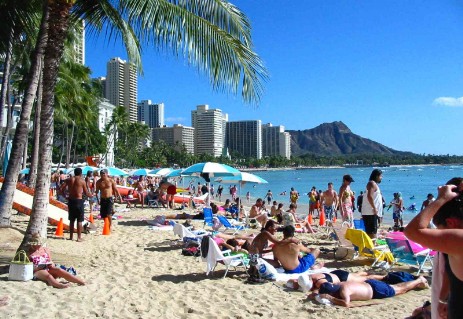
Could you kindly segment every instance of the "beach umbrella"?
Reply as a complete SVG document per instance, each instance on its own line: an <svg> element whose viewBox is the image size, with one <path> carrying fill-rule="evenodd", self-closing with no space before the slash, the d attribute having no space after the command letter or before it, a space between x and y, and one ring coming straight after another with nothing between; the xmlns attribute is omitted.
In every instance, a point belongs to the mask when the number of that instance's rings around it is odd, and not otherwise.
<svg viewBox="0 0 463 319"><path fill-rule="evenodd" d="M240 172L240 174L239 175L220 177L215 180L216 182L223 183L227 183L232 184L237 183L239 184L239 188L238 195L241 202L241 189L243 185L247 183L262 184L267 184L268 182L264 179L254 174L245 172Z"/></svg>
<svg viewBox="0 0 463 319"><path fill-rule="evenodd" d="M178 177L182 176L183 169L175 169L177 170L172 170L172 171L163 177L168 178Z"/></svg>
<svg viewBox="0 0 463 319"><path fill-rule="evenodd" d="M104 169L108 170L108 175L111 176L125 176L130 175L125 171L116 167L106 167L99 169L100 172L103 168Z"/></svg>
<svg viewBox="0 0 463 319"><path fill-rule="evenodd" d="M203 177L206 181L206 185L209 191L210 177L219 177L239 175L240 171L230 166L223 164L211 162L206 162L204 163L198 163L191 166L185 169L181 174L187 176L192 176ZM210 195L207 196L206 205L209 206L210 204Z"/></svg>
<svg viewBox="0 0 463 319"><path fill-rule="evenodd" d="M19 170L19 174L29 174L30 170L29 168L25 168L20 171Z"/></svg>
<svg viewBox="0 0 463 319"><path fill-rule="evenodd" d="M221 183L238 183L242 184L249 183L264 184L268 183L267 181L257 175L245 172L240 172L240 174L232 176L226 176L217 178L215 181Z"/></svg>
<svg viewBox="0 0 463 319"><path fill-rule="evenodd" d="M169 168L159 168L150 171L150 174L152 174L156 176L165 177L175 169Z"/></svg>
<svg viewBox="0 0 463 319"><path fill-rule="evenodd" d="M6 175L6 171L8 166L9 159L12 147L12 141L8 141L6 147L3 160L3 175L4 176Z"/></svg>
<svg viewBox="0 0 463 319"><path fill-rule="evenodd" d="M99 169L98 167L88 166L84 166L79 168L83 169L82 170L82 175L88 175L86 174L90 171L98 170ZM74 167L66 170L65 173L66 174L74 175L74 169L78 167Z"/></svg>
<svg viewBox="0 0 463 319"><path fill-rule="evenodd" d="M151 171L149 169L143 168L139 168L141 169L137 169L133 171L132 171L130 175L133 176L145 176L152 175Z"/></svg>

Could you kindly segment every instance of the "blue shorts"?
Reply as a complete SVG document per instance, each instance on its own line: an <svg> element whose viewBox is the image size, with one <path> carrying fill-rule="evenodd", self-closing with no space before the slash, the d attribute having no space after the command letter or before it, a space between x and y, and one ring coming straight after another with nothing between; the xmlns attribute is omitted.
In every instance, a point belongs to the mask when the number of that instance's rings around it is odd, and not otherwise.
<svg viewBox="0 0 463 319"><path fill-rule="evenodd" d="M402 212L393 212L393 219L403 220L402 219Z"/></svg>
<svg viewBox="0 0 463 319"><path fill-rule="evenodd" d="M367 280L364 282L368 284L372 287L373 293L373 299L382 299L392 297L395 295L395 290L388 284L384 282L376 280Z"/></svg>
<svg viewBox="0 0 463 319"><path fill-rule="evenodd" d="M382 281L390 285L406 282L412 281L416 279L417 277L409 273L400 271L402 272L390 272Z"/></svg>
<svg viewBox="0 0 463 319"><path fill-rule="evenodd" d="M310 268L315 262L315 257L311 254L307 254L307 255L301 258L299 258L299 265L294 269L293 270L289 270L285 269L285 273L302 273L310 269Z"/></svg>

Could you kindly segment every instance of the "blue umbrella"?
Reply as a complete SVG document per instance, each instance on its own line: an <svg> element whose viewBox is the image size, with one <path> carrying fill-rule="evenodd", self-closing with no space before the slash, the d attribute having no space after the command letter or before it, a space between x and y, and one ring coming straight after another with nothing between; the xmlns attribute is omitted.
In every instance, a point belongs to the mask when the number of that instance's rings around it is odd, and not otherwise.
<svg viewBox="0 0 463 319"><path fill-rule="evenodd" d="M240 175L221 177L216 179L215 181L222 183L234 183L239 182L243 184L246 183L266 184L268 182L262 178L254 174L249 173L245 172L240 172Z"/></svg>
<svg viewBox="0 0 463 319"><path fill-rule="evenodd" d="M111 176L125 176L130 175L127 172L121 169L114 167L105 167L104 169L108 170L108 175ZM101 169L100 170L101 172Z"/></svg>
<svg viewBox="0 0 463 319"><path fill-rule="evenodd" d="M90 171L98 170L99 169L98 167L88 166L84 166L79 168L83 169L82 170L82 175L88 175L86 174ZM76 168L70 168L65 171L66 174L70 174L73 175L74 173L74 169Z"/></svg>
<svg viewBox="0 0 463 319"><path fill-rule="evenodd" d="M174 170L171 168L159 168L150 171L150 174L157 175L155 176L167 177L165 176L169 174Z"/></svg>
<svg viewBox="0 0 463 319"><path fill-rule="evenodd" d="M165 178L178 177L182 176L183 169L175 169L177 170L172 170L171 172L164 176Z"/></svg>
<svg viewBox="0 0 463 319"><path fill-rule="evenodd" d="M187 176L198 176L203 177L206 181L207 188L209 189L210 177L218 177L239 175L240 171L230 166L224 164L209 162L204 163L198 163L191 166L185 169L181 174ZM207 196L206 205L209 206L210 204L210 196Z"/></svg>
<svg viewBox="0 0 463 319"><path fill-rule="evenodd" d="M26 168L20 171L19 170L19 174L29 174L30 170L29 168Z"/></svg>
<svg viewBox="0 0 463 319"><path fill-rule="evenodd" d="M151 171L149 169L141 168L139 169L135 169L137 170L132 171L130 175L133 176L145 176L152 175Z"/></svg>
<svg viewBox="0 0 463 319"><path fill-rule="evenodd" d="M6 174L6 172L8 165L9 159L12 147L12 142L10 141L8 141L6 147L3 160L3 176L7 175Z"/></svg>

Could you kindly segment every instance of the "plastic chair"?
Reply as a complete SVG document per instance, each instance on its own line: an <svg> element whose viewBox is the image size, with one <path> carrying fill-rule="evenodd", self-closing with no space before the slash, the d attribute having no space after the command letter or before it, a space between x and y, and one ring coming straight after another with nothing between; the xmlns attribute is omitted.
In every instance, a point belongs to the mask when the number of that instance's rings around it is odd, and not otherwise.
<svg viewBox="0 0 463 319"><path fill-rule="evenodd" d="M222 225L228 230L229 229L231 229L235 232L232 234L236 234L239 231L245 229L245 226L241 225L232 225L226 217L221 215L218 215L216 216Z"/></svg>
<svg viewBox="0 0 463 319"><path fill-rule="evenodd" d="M205 208L203 209L204 221L204 225L206 226L210 226L210 227L214 226L213 219L214 216L213 215L212 208Z"/></svg>
<svg viewBox="0 0 463 319"><path fill-rule="evenodd" d="M247 274L247 263L241 254L234 255L230 255L230 250L225 251L221 251L219 247L215 241L210 237L204 237L203 241L208 240L208 249L206 257L202 252L202 259L206 264L206 275L209 275L209 273L214 271L218 263L222 263L226 268L223 278L225 278L228 272L230 267L234 267L236 271L238 266L242 266ZM201 246L204 244L202 242Z"/></svg>
<svg viewBox="0 0 463 319"><path fill-rule="evenodd" d="M345 238L350 241L353 245L357 247L359 255L374 258L376 258L371 266L373 267L380 261L386 260L390 263L394 262L394 257L388 250L388 246L386 245L375 246L372 240L364 231L350 228L346 230Z"/></svg>
<svg viewBox="0 0 463 319"><path fill-rule="evenodd" d="M360 230L365 231L365 227L363 219L358 219L360 220L353 220L353 222L354 228Z"/></svg>
<svg viewBox="0 0 463 319"><path fill-rule="evenodd" d="M407 264L418 268L416 275L419 275L422 270L432 270L432 258L431 254L432 250L428 249L425 249L419 252L414 252L408 239L386 238L386 241L389 248L395 259L395 262L391 265L394 266L398 262ZM431 266L429 267L425 267L425 262L429 262Z"/></svg>

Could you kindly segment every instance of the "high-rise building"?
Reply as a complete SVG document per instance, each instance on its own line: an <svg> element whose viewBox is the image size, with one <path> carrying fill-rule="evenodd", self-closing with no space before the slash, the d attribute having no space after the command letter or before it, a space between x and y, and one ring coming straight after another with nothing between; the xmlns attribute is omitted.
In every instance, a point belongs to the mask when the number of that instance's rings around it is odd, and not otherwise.
<svg viewBox="0 0 463 319"><path fill-rule="evenodd" d="M107 64L107 73L105 85L105 96L109 101L112 104L116 106L124 106L127 111L129 122L137 122L137 73L134 65L117 57L111 59Z"/></svg>
<svg viewBox="0 0 463 319"><path fill-rule="evenodd" d="M184 146L188 153L194 154L194 133L195 129L193 127L189 127L183 126L175 123L173 127L160 127L152 129L152 138L153 142L161 140L167 144L176 148L180 151Z"/></svg>
<svg viewBox="0 0 463 319"><path fill-rule="evenodd" d="M232 156L235 152L240 154L241 156L250 157L258 159L262 159L262 127L261 120L249 120L247 121L234 121L226 123L226 146Z"/></svg>
<svg viewBox="0 0 463 319"><path fill-rule="evenodd" d="M262 150L263 156L281 156L290 159L291 154L290 143L290 134L284 131L284 126L274 126L270 123L262 125Z"/></svg>
<svg viewBox="0 0 463 319"><path fill-rule="evenodd" d="M76 30L74 43L75 57L75 61L83 65L85 64L85 21L81 20L79 24L76 25Z"/></svg>
<svg viewBox="0 0 463 319"><path fill-rule="evenodd" d="M143 100L138 103L138 109L137 120L140 122L145 122L145 124L151 128L164 127L164 103L152 104L151 100Z"/></svg>
<svg viewBox="0 0 463 319"><path fill-rule="evenodd" d="M115 106L106 99L103 99L98 106L99 111L98 120L98 127L102 134L105 130L106 126L110 123ZM106 154L100 155L102 162L105 166L114 166L114 147L115 143L114 138L116 137L112 134L109 136L107 136L107 150Z"/></svg>
<svg viewBox="0 0 463 319"><path fill-rule="evenodd" d="M210 154L216 157L221 157L224 146L225 124L228 120L228 115L224 113L219 109L209 109L209 105L198 105L196 110L192 110L192 125L195 130L195 154Z"/></svg>

